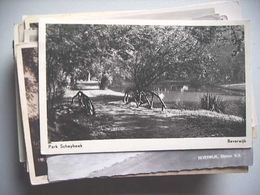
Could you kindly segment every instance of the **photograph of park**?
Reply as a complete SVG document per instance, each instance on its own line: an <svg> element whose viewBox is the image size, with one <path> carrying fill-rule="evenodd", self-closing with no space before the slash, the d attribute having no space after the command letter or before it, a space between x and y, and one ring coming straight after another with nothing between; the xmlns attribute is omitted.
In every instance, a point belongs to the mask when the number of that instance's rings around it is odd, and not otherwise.
<svg viewBox="0 0 260 195"><path fill-rule="evenodd" d="M46 161L45 156L41 155L40 146L40 139L39 116L39 101L38 103L39 93L38 95L39 90L38 61L38 48L36 44L32 43L24 46L20 48L21 56L20 56L22 60L22 64L19 64L19 70L24 70L19 72L19 77L25 80L19 83L21 89L21 85L24 84L25 91L19 95L24 96L23 103L27 105L27 111L23 110L23 114L28 113L24 117L28 121L23 121L24 125L24 130L27 132L30 137L30 139L26 136L26 142L29 142L26 146L27 158L30 164L29 169L30 174L32 174L35 179L38 177L44 180L42 177L47 174L47 165ZM28 122L28 126L25 125Z"/></svg>
<svg viewBox="0 0 260 195"><path fill-rule="evenodd" d="M48 135L49 142L64 141L118 139L174 138L236 137L246 137L246 95L245 62L245 34L244 25L237 25L195 26L166 25L78 24L46 24L46 84Z"/></svg>

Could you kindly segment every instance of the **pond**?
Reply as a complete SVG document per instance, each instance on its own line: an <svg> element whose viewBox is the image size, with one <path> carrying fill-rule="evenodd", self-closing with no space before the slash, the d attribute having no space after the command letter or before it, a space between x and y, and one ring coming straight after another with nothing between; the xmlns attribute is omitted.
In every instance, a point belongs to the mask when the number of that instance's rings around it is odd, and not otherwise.
<svg viewBox="0 0 260 195"><path fill-rule="evenodd" d="M223 101L241 101L245 96L245 91L242 90L238 91L219 87L207 86L202 86L198 89L187 86L186 90L182 91L180 90L187 85L177 86L170 85L164 84L166 85L158 85L153 87L153 89L157 94L163 93L165 103L169 103L174 102L172 103L184 102L188 102L199 103L201 99L204 95L208 93L221 97ZM114 87L110 88L115 91L124 92L127 87L117 87L113 88Z"/></svg>
<svg viewBox="0 0 260 195"><path fill-rule="evenodd" d="M203 91L186 91L182 92L178 91L161 91L158 93L163 93L164 95L164 100L166 103L175 102L190 102L199 103L201 99L205 94L209 93L213 95L216 95L222 98L224 102L225 101L238 101L242 99L244 97L241 95L232 95L224 93L215 92Z"/></svg>
<svg viewBox="0 0 260 195"><path fill-rule="evenodd" d="M201 98L208 93L214 96L221 98L225 105L225 109L224 113L238 116L242 116L245 108L245 90L235 90L221 86L201 86L198 88L194 88L190 87L184 83L181 83L181 85L169 85L167 84L154 86L153 89L156 93L165 95L163 99L168 109L181 109L194 110L201 109ZM123 87L116 87L111 89L122 93L127 88ZM154 100L154 107L161 107L159 101L156 97Z"/></svg>

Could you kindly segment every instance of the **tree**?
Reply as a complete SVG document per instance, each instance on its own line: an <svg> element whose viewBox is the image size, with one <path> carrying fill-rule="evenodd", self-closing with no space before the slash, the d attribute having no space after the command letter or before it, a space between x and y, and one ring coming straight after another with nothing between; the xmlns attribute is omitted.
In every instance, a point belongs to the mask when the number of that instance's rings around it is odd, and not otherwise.
<svg viewBox="0 0 260 195"><path fill-rule="evenodd" d="M152 90L154 84L161 80L167 79L176 80L180 79L189 80L193 82L215 84L219 83L243 81L244 37L244 31L242 26L169 26L147 25L101 25L63 24L59 25L50 23L47 27L47 57L48 95L49 99L55 103L55 98L63 95L63 90L67 84L67 78L70 77L72 81L81 79L85 79L89 72L98 79L104 78L104 73L111 78L121 78L125 80L130 80L133 84L130 89L126 90L129 95L135 100L138 106L145 102L149 102L149 98L158 97L162 103L162 108L165 105L159 95Z"/></svg>
<svg viewBox="0 0 260 195"><path fill-rule="evenodd" d="M26 97L28 104L28 114L30 119L34 120L38 120L38 71L38 53L37 48L26 48L22 49L23 62L23 66L25 83Z"/></svg>

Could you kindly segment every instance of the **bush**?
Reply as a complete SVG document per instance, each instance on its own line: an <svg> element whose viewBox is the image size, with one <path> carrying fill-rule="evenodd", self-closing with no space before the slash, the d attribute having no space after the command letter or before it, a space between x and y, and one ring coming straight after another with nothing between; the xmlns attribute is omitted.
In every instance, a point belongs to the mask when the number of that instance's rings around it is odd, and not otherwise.
<svg viewBox="0 0 260 195"><path fill-rule="evenodd" d="M201 88L202 84L199 80L195 79L192 79L189 84L191 88L197 89Z"/></svg>
<svg viewBox="0 0 260 195"><path fill-rule="evenodd" d="M245 98L242 98L239 104L238 111L239 111L239 115L243 118L244 122L246 119L246 102Z"/></svg>
<svg viewBox="0 0 260 195"><path fill-rule="evenodd" d="M112 79L108 74L104 74L101 79L100 83L99 84L100 89L103 90L108 88L108 87L111 83Z"/></svg>
<svg viewBox="0 0 260 195"><path fill-rule="evenodd" d="M202 97L200 101L201 105L201 107L202 109L214 111L219 113L223 113L225 110L225 103L221 97L219 96L208 93L206 94Z"/></svg>

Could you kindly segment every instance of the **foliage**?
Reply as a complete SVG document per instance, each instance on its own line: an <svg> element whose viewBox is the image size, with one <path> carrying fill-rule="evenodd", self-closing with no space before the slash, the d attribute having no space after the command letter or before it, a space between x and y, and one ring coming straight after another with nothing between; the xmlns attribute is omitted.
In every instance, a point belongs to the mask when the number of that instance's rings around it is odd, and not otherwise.
<svg viewBox="0 0 260 195"><path fill-rule="evenodd" d="M28 102L28 113L30 118L33 118L38 117L38 57L38 53L36 48L26 48L22 49L23 60L24 80L25 82L26 98Z"/></svg>
<svg viewBox="0 0 260 195"><path fill-rule="evenodd" d="M238 103L239 109L238 107L239 111L240 116L242 116L242 117L245 122L246 118L246 101L244 97L243 100L242 98L239 104Z"/></svg>
<svg viewBox="0 0 260 195"><path fill-rule="evenodd" d="M23 63L25 67L26 65L26 68L30 70L30 71L33 75L33 76L38 82L38 52L37 48L24 48L23 50L22 48Z"/></svg>
<svg viewBox="0 0 260 195"><path fill-rule="evenodd" d="M111 84L112 78L112 77L107 74L104 74L101 78L101 80L99 84L100 89L102 90L107 89L110 84Z"/></svg>
<svg viewBox="0 0 260 195"><path fill-rule="evenodd" d="M219 96L208 93L204 95L201 99L201 108L207 110L216 111L214 112L224 113L225 109L225 103L221 97Z"/></svg>
<svg viewBox="0 0 260 195"><path fill-rule="evenodd" d="M89 72L94 77L100 81L106 79L103 75L104 71L113 78L131 81L135 89L139 91L150 90L154 84L161 80L187 80L198 84L203 83L216 84L244 82L244 31L243 26L208 26L204 27L194 26L170 26L148 25L116 25L62 24L48 24L46 30L47 34L46 41L47 50L46 54L47 60L48 97L51 102L58 94L58 88L65 88L68 83L68 77L72 84L81 79L86 79Z"/></svg>

